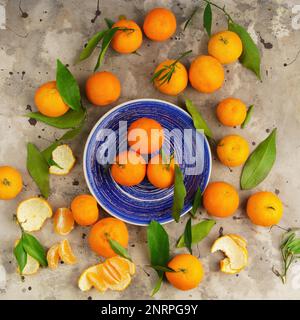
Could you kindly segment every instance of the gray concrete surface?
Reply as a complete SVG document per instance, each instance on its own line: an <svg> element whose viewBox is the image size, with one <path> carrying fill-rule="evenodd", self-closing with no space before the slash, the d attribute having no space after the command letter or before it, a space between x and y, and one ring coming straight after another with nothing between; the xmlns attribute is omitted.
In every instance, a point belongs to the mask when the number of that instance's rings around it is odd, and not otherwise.
<svg viewBox="0 0 300 320"><path fill-rule="evenodd" d="M88 133L100 116L119 103L130 99L147 97L158 98L177 103L179 99L161 95L151 85L149 79L156 65L166 57L175 57L185 49L193 49L193 55L184 63L188 64L195 55L206 53L207 38L201 26L201 13L197 14L190 28L182 33L184 21L194 8L197 1L113 0L100 1L101 15L92 23L97 4L95 0L75 1L24 0L1 1L6 7L6 23L0 31L0 85L1 99L0 122L0 165L12 165L21 170L24 178L24 190L14 201L0 201L0 262L6 270L6 283L1 282L0 299L148 299L156 278L155 273L147 267L146 228L130 226L130 253L137 265L137 273L130 287L124 292L108 292L102 295L93 290L87 293L80 292L76 285L80 271L99 260L89 249L85 237L89 228L76 227L69 237L80 262L74 266L61 265L56 271L45 269L22 280L16 272L16 265L12 252L14 241L20 235L13 218L18 202L39 193L35 185L27 173L25 165L27 141L34 142L41 148L45 147L55 138L61 135L60 131L40 123L33 125L23 116L29 108L35 109L33 100L35 89L41 84L55 78L55 60L59 57L64 63L68 63L79 81L82 88L95 63L96 56L75 66L74 62L82 46L90 35L104 26L104 16L115 20L121 13L141 24L146 10L158 6L167 6L175 12L178 20L178 29L176 37L164 43L154 43L145 39L142 47L139 51L141 55L118 55L110 50L101 69L112 71L118 75L122 84L122 95L119 101L110 107L96 108L84 101L88 109L89 119L84 134L71 144L79 161L71 174L65 177L51 177L52 194L49 199L54 208L67 205L75 195L88 191L81 168L83 146ZM226 83L220 91L211 95L200 94L189 87L185 93L197 104L218 138L231 133L240 134L247 138L253 148L274 127L278 127L278 157L272 172L264 182L254 190L240 192L241 206L234 217L218 221L210 236L195 248L195 253L204 263L206 274L204 280L197 289L187 292L180 292L165 283L155 299L300 299L300 266L292 266L287 285L282 285L271 271L272 266L281 267L278 246L282 230L276 227L272 229L256 227L246 218L244 209L245 199L252 193L259 190L269 190L278 193L284 204L284 216L279 226L284 227L299 226L300 188L299 170L300 148L299 136L300 116L299 106L300 100L299 86L300 76L300 30L292 27L293 14L292 9L300 1L276 0L269 1L243 0L226 1L228 9L236 20L246 26L259 46L262 56L262 83L238 63L226 67ZM218 262L222 255L210 255L209 249L221 226L225 233L234 232L243 235L249 242L249 266L238 275L225 275L218 271ZM218 101L232 95L242 99L249 105L254 103L255 109L252 121L247 130L222 128L215 118L214 108ZM213 163L212 180L225 180L238 187L239 183L240 168L229 170L214 159ZM35 234L45 246L50 246L61 238L53 233L52 221L48 220L43 229ZM178 224L173 223L166 226L170 236L173 254L184 251L174 249L176 240L183 230L186 218ZM226 28L224 17L214 9L214 32ZM208 217L203 210L201 218Z"/></svg>

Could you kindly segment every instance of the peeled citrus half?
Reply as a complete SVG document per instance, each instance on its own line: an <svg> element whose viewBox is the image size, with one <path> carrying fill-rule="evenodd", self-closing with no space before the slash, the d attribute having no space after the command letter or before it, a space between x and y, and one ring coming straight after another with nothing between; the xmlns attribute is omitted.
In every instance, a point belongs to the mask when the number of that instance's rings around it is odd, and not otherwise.
<svg viewBox="0 0 300 320"><path fill-rule="evenodd" d="M58 165L54 165L50 166L49 171L50 174L59 175L64 175L68 174L73 167L76 161L76 160L71 149L68 145L64 144L63 144L54 149L52 153L52 157L53 161Z"/></svg>
<svg viewBox="0 0 300 320"><path fill-rule="evenodd" d="M226 258L220 261L220 268L222 272L231 274L236 273L240 271L247 265L248 259L248 252L245 245L246 241L242 237L235 235L226 235L217 239L214 243L211 249L212 253L221 250L226 256Z"/></svg>
<svg viewBox="0 0 300 320"><path fill-rule="evenodd" d="M69 242L67 239L65 239L60 242L58 250L59 251L59 255L62 261L67 264L75 264L77 261L77 259L73 252Z"/></svg>
<svg viewBox="0 0 300 320"><path fill-rule="evenodd" d="M23 229L28 232L40 230L43 225L46 219L52 217L52 209L49 203L43 198L34 197L23 201L20 203L17 209L17 219Z"/></svg>

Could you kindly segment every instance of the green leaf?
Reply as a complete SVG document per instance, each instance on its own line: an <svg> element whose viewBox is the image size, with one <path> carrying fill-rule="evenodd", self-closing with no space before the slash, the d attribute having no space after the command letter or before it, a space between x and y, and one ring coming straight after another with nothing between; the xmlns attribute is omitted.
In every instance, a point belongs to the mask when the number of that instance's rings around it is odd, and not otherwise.
<svg viewBox="0 0 300 320"><path fill-rule="evenodd" d="M203 130L205 135L210 138L213 138L213 135L211 129L210 129L200 113L197 109L193 103L190 99L185 99L185 102L187 109L191 116L193 120L194 125L197 130Z"/></svg>
<svg viewBox="0 0 300 320"><path fill-rule="evenodd" d="M78 111L82 109L81 102L80 90L78 85L73 75L72 74L64 64L58 59L57 60L56 81L56 85L59 92L64 102L72 109L76 111Z"/></svg>
<svg viewBox="0 0 300 320"><path fill-rule="evenodd" d="M115 22L112 20L108 18L106 18L104 19L108 28L111 29Z"/></svg>
<svg viewBox="0 0 300 320"><path fill-rule="evenodd" d="M37 119L35 120L40 121L54 127L62 129L66 129L75 128L81 125L81 124L84 120L86 116L86 110L82 108L78 111L70 110L66 113L63 115L59 117L48 117L38 112L32 112L27 114L26 116L30 118Z"/></svg>
<svg viewBox="0 0 300 320"><path fill-rule="evenodd" d="M228 28L229 30L238 34L242 42L243 46L243 51L241 56L239 60L242 64L244 66L255 73L257 77L261 80L260 67L261 59L259 50L250 35L245 28L238 24L234 23L230 20L228 23Z"/></svg>
<svg viewBox="0 0 300 320"><path fill-rule="evenodd" d="M82 125L77 128L67 131L62 137L54 142L44 150L43 149L42 153L44 157L48 163L49 166L54 165L59 166L53 161L52 156L53 151L63 142L69 140L71 140L77 136L81 131L83 127L83 122Z"/></svg>
<svg viewBox="0 0 300 320"><path fill-rule="evenodd" d="M216 221L212 220L205 220L201 222L192 226L192 244L195 244L200 242L201 241L208 235L212 228L216 223ZM178 241L177 246L177 248L181 248L185 246L185 243L184 234L183 234Z"/></svg>
<svg viewBox="0 0 300 320"><path fill-rule="evenodd" d="M42 153L40 152L34 144L28 142L27 147L27 169L29 173L39 188L41 192L42 195L46 198L48 198L49 194L49 169L48 164Z"/></svg>
<svg viewBox="0 0 300 320"><path fill-rule="evenodd" d="M207 3L207 4L204 11L203 18L203 25L205 29L208 34L209 38L211 36L212 18L212 11L210 3Z"/></svg>
<svg viewBox="0 0 300 320"><path fill-rule="evenodd" d="M100 54L99 54L97 62L95 67L94 70L95 71L100 67L102 63L106 52L109 46L111 41L115 34L120 28L116 27L114 28L108 29L105 33L104 37L103 38Z"/></svg>
<svg viewBox="0 0 300 320"><path fill-rule="evenodd" d="M183 30L184 32L186 29L190 24L194 16L197 12L199 9L199 7L196 7L193 11L190 17L189 17L185 23Z"/></svg>
<svg viewBox="0 0 300 320"><path fill-rule="evenodd" d="M15 247L13 251L13 252L18 264L21 275L23 271L23 270L26 265L27 261L27 254L23 247L22 238L21 238L18 243Z"/></svg>
<svg viewBox="0 0 300 320"><path fill-rule="evenodd" d="M247 160L243 168L240 182L242 190L247 190L251 189L255 187L265 179L271 170L275 161L276 157L276 133L277 129L274 129L266 139L260 143L257 147L252 153Z"/></svg>
<svg viewBox="0 0 300 320"><path fill-rule="evenodd" d="M79 61L82 61L88 58L92 53L97 46L98 44L104 36L104 35L107 30L102 30L93 35L91 39L89 39L87 44L85 48L81 51L79 58Z"/></svg>
<svg viewBox="0 0 300 320"><path fill-rule="evenodd" d="M147 238L149 251L150 255L150 259L151 265L153 265L166 266L168 262L170 257L169 254L169 238L167 233L163 227L157 222L153 220L152 220L147 229Z"/></svg>
<svg viewBox="0 0 300 320"><path fill-rule="evenodd" d="M160 289L163 281L163 277L164 275L162 272L159 276L159 277L151 294L152 298Z"/></svg>
<svg viewBox="0 0 300 320"><path fill-rule="evenodd" d="M127 250L121 245L116 241L112 239L108 239L108 240L113 251L118 255L122 257L131 261L133 261L132 260Z"/></svg>
<svg viewBox="0 0 300 320"><path fill-rule="evenodd" d="M174 190L173 202L172 211L172 215L175 221L179 222L182 211L184 206L184 202L186 194L186 187L185 189L183 174L180 168L177 164L175 164L174 169L175 169Z"/></svg>
<svg viewBox="0 0 300 320"><path fill-rule="evenodd" d="M202 200L202 192L200 187L199 186L195 194L193 201L193 205L191 211L192 216L195 217L196 214L199 207L200 207Z"/></svg>
<svg viewBox="0 0 300 320"><path fill-rule="evenodd" d="M151 265L151 269L152 268L157 271L167 272L171 272L172 273L177 272L171 268L170 268L166 266L157 266Z"/></svg>
<svg viewBox="0 0 300 320"><path fill-rule="evenodd" d="M241 126L242 129L244 129L250 121L252 116L253 110L254 105L252 105L248 108L247 112L246 117L244 121Z"/></svg>
<svg viewBox="0 0 300 320"><path fill-rule="evenodd" d="M29 255L38 261L41 265L45 267L48 265L46 257L46 253L44 248L40 243L35 237L28 233L23 233L22 238L23 247L27 254Z"/></svg>
<svg viewBox="0 0 300 320"><path fill-rule="evenodd" d="M185 246L189 251L191 255L192 253L192 230L191 219L190 217L186 224L184 232L184 242Z"/></svg>

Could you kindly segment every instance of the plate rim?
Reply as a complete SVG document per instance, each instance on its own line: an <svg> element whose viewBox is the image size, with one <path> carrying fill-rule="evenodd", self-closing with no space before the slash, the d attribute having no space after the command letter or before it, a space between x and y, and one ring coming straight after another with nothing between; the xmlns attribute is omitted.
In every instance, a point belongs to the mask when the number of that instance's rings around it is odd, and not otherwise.
<svg viewBox="0 0 300 320"><path fill-rule="evenodd" d="M143 98L139 99L135 99L129 100L118 105L114 107L100 117L91 130L86 140L84 149L83 158L83 162L82 166L83 166L84 177L87 185L90 192L96 200L99 205L108 213L112 216L129 224L139 226L144 226L144 227L149 225L149 223L137 223L120 217L111 212L106 206L101 203L95 194L91 185L88 178L86 164L87 150L92 136L99 124L112 113L125 105L132 103L139 102L143 102L147 101L167 104L184 113L190 118L193 119L188 112L176 105L168 101L163 100L159 99L147 98ZM209 143L206 136L204 134L204 142L208 145L209 165L209 171L207 181L204 188L203 193L206 188L210 180L212 168L212 156L210 148ZM170 223L175 221L173 217L171 217L167 220L159 223L162 225ZM186 215L191 209L192 205L190 207L180 214L180 218Z"/></svg>

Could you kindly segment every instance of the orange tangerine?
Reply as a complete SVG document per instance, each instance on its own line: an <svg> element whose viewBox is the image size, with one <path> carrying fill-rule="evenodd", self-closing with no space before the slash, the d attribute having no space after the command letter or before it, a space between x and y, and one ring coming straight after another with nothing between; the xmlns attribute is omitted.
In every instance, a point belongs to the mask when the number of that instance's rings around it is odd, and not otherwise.
<svg viewBox="0 0 300 320"><path fill-rule="evenodd" d="M73 252L69 242L67 239L65 239L60 242L58 250L59 251L59 255L62 261L67 264L75 264L77 261L77 259Z"/></svg>
<svg viewBox="0 0 300 320"><path fill-rule="evenodd" d="M81 225L82 226L86 226L94 224L98 219L99 215L99 211L98 209L97 202L93 196L85 194L81 195L79 195L74 198L71 204L71 210L73 214L73 217L77 224Z"/></svg>
<svg viewBox="0 0 300 320"><path fill-rule="evenodd" d="M53 220L54 226L54 230L57 234L62 235L66 235L70 233L74 227L74 220L73 215L70 209L66 208L58 208L55 213L54 216Z"/></svg>

